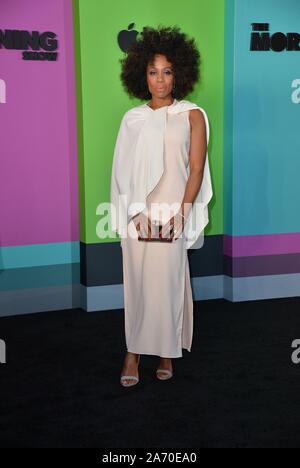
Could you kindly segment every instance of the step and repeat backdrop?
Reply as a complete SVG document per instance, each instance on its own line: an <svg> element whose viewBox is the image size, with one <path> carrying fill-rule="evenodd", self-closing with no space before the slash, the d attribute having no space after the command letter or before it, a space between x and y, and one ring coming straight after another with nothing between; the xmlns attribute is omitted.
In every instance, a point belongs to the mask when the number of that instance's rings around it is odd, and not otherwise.
<svg viewBox="0 0 300 468"><path fill-rule="evenodd" d="M102 218L101 204L109 202L111 169L114 145L121 119L125 112L141 102L126 95L120 80L120 59L124 57L127 48L144 26L176 25L196 40L201 56L201 80L187 98L207 110L210 126L209 155L214 195L209 207L209 221L203 248L188 252L194 300L221 298L239 301L300 295L300 219L298 207L300 200L298 177L300 166L299 116L300 110L300 5L298 0L214 0L172 0L147 2L116 0L113 4L107 0L11 0L1 5L0 30L0 125L1 147L0 196L0 316L79 307L87 311L118 309L124 306L122 264L120 238L99 238L97 228Z"/></svg>

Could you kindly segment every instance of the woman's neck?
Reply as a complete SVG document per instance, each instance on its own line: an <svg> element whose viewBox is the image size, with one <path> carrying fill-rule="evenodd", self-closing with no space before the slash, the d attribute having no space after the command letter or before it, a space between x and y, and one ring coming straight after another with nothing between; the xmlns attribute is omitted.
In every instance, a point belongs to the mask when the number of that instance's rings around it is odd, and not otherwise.
<svg viewBox="0 0 300 468"><path fill-rule="evenodd" d="M172 105L174 101L174 98L170 98L166 100L152 100L147 103L148 106L154 110L158 109L158 108Z"/></svg>

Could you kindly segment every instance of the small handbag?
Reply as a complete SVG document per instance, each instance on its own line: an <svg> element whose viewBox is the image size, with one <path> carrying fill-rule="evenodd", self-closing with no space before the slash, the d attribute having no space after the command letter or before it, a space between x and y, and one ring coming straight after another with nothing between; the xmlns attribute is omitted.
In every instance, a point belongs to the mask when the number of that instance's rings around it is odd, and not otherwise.
<svg viewBox="0 0 300 468"><path fill-rule="evenodd" d="M168 238L162 237L162 224L159 224L155 226L159 229L155 233L155 235L151 235L151 237L141 237L139 234L138 239L139 241L152 242L167 242L171 243L173 240L173 238L167 237ZM170 228L173 229L173 226Z"/></svg>

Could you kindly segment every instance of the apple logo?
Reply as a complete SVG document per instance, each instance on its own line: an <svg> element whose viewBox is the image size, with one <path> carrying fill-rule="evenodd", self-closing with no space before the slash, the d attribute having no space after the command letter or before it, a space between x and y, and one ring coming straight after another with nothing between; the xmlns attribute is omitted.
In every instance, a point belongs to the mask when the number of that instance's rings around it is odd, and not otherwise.
<svg viewBox="0 0 300 468"><path fill-rule="evenodd" d="M126 52L131 44L136 41L136 36L138 35L138 31L132 29L135 23L130 23L127 30L121 30L118 35L118 44L120 48L123 52Z"/></svg>

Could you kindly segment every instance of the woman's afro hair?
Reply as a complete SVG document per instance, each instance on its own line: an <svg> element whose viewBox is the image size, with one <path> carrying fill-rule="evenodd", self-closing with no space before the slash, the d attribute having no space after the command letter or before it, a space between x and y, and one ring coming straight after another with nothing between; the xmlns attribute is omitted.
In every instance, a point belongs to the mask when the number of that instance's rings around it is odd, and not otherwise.
<svg viewBox="0 0 300 468"><path fill-rule="evenodd" d="M194 39L187 38L186 34L180 31L179 26L167 27L159 25L157 29L151 27L145 26L140 34L142 38L137 40L130 45L124 58L120 59L121 65L121 72L120 76L123 87L128 95L143 100L149 100L152 96L148 89L146 72L148 63L153 61L156 54L164 55L174 68L175 88L172 93L175 99L181 100L193 90L194 84L198 81L199 77L200 54L198 50Z"/></svg>

